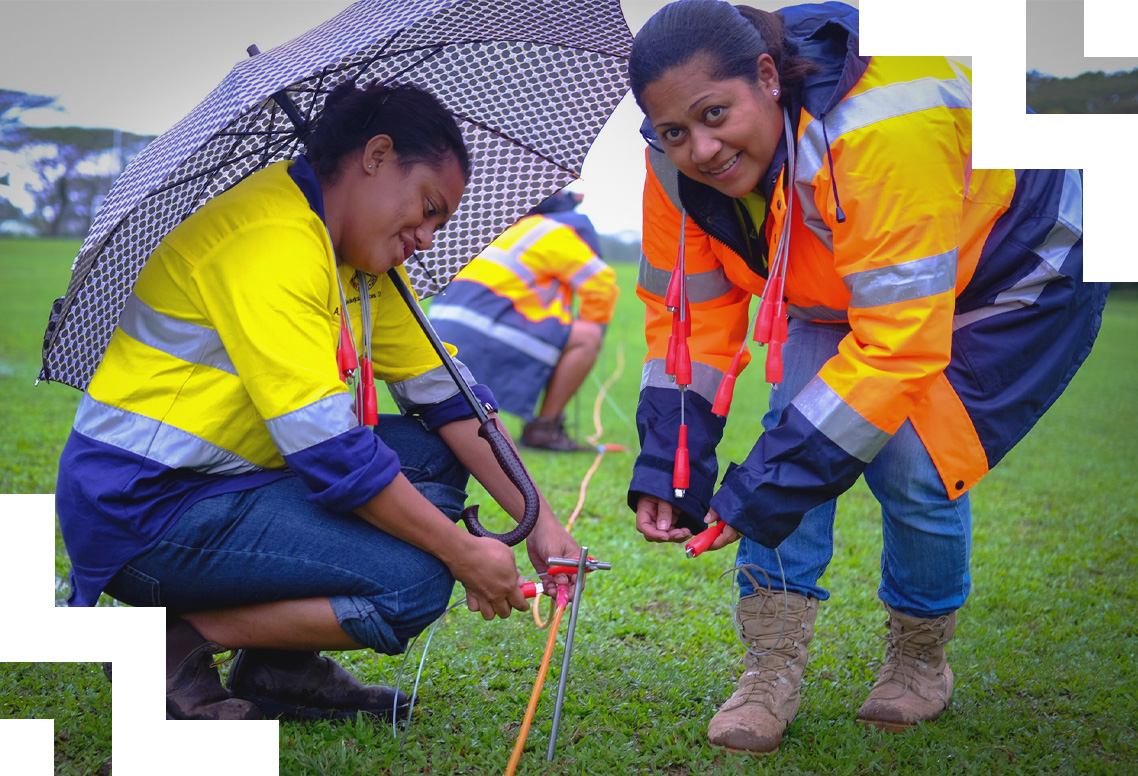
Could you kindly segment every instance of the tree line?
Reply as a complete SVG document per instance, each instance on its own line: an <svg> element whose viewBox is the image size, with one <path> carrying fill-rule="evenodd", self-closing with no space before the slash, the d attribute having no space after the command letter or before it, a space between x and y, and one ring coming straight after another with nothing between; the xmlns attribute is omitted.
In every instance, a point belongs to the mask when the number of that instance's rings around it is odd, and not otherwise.
<svg viewBox="0 0 1138 776"><path fill-rule="evenodd" d="M0 88L0 151L8 168L0 171L0 225L5 225L5 231L49 237L82 238L89 229L96 211L106 196L114 179L131 159L155 138L108 128L58 127L36 127L24 125L21 114L33 109L53 106L54 98Z"/></svg>
<svg viewBox="0 0 1138 776"><path fill-rule="evenodd" d="M1032 70L1027 75L1027 105L1037 113L1062 114L1117 114L1138 113L1138 70L1109 74L1100 71L1084 73L1074 78L1056 78Z"/></svg>

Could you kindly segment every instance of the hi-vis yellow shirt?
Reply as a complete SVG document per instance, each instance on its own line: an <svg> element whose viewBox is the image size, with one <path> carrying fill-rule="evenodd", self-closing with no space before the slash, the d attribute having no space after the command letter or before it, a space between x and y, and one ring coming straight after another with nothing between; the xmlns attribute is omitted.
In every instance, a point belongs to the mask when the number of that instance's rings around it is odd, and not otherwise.
<svg viewBox="0 0 1138 776"><path fill-rule="evenodd" d="M319 187L305 159L290 175L291 161L273 164L211 200L167 235L143 268L103 359L82 402L61 463L57 507L79 576L100 590L121 564L154 544L183 510L206 494L249 488L293 470L313 489L312 501L337 512L357 508L383 489L399 472L399 459L370 428L358 425L354 397L340 377L336 354L340 328L340 295L335 277L342 279L358 353L363 351L358 288L353 287L355 271L339 266L323 220L295 179L298 172L312 183L320 210ZM372 313L373 366L376 378L384 380L403 411L428 416L436 406L462 397L388 277L369 276Z"/></svg>

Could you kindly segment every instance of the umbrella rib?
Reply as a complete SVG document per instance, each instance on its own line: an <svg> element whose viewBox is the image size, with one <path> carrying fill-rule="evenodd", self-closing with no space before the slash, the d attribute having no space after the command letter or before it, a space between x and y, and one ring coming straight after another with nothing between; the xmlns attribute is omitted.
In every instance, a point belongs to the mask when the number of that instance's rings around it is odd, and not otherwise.
<svg viewBox="0 0 1138 776"><path fill-rule="evenodd" d="M448 41L444 43L411 47L390 53L387 49L400 33L396 33L388 39L377 53L368 58L352 63L320 70L320 78L354 69L360 72L380 59L405 54L409 54L430 49L430 53L412 63L397 73L384 79L385 85L417 66L440 53L446 48L483 43L526 43L593 53L626 61L628 56L599 49L557 43L516 39L469 39L458 41ZM308 91L305 89L290 89L290 91ZM314 88L310 91L319 91L319 88Z"/></svg>
<svg viewBox="0 0 1138 776"><path fill-rule="evenodd" d="M480 128L502 139L531 153L561 170L574 176L579 177L577 172L534 148L519 141L509 135L482 122L452 110L451 114L457 118Z"/></svg>
<svg viewBox="0 0 1138 776"><path fill-rule="evenodd" d="M185 178L174 181L153 191L148 197L156 195L220 171L234 162L249 158L262 152L264 148L258 148L235 157L228 158L223 162ZM266 145L273 146L273 152L278 151L280 146L287 144L288 138Z"/></svg>
<svg viewBox="0 0 1138 776"><path fill-rule="evenodd" d="M621 60L628 60L628 54L621 54L601 49L548 41L532 40L517 38L474 38L462 40L453 40L437 44L425 44L406 48L388 53L386 49L392 40L389 39L381 51L369 59L364 61L368 64L382 57L388 57L415 52L430 48L442 48L485 43L489 44L506 43L527 44L592 53ZM350 65L345 65L342 69L347 69ZM330 72L337 72L334 67Z"/></svg>
<svg viewBox="0 0 1138 776"><path fill-rule="evenodd" d="M404 68L398 72L384 79L383 84L387 85L411 69L436 56L442 51L443 46L439 45L427 54ZM379 57L377 56L367 63L370 65L375 62Z"/></svg>

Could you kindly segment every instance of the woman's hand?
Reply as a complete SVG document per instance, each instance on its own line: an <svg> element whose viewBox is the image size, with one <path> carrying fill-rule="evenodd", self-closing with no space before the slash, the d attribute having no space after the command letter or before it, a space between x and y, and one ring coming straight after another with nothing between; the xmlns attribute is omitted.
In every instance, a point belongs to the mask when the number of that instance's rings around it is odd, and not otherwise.
<svg viewBox="0 0 1138 776"><path fill-rule="evenodd" d="M543 514L526 541L527 552L534 569L544 577L544 585L551 595L554 591L552 585L571 585L575 583L576 575L558 574L551 578L545 574L549 566L548 559L552 557L569 558L579 557L580 546L560 523L551 513Z"/></svg>
<svg viewBox="0 0 1138 776"><path fill-rule="evenodd" d="M740 534L728 524L724 521L722 533L708 546L706 551L712 551L721 549L739 540ZM720 516L712 509L711 508L703 520L706 524L711 525L721 520Z"/></svg>
<svg viewBox="0 0 1138 776"><path fill-rule="evenodd" d="M508 618L512 608L525 611L528 607L521 589L521 583L512 549L494 539L475 537L456 525L433 504L425 498L403 474L398 474L395 479L368 502L356 510L359 515L376 527L439 558L466 589L468 607L488 620L498 616Z"/></svg>
<svg viewBox="0 0 1138 776"><path fill-rule="evenodd" d="M466 550L446 561L451 573L465 587L468 609L479 612L486 621L497 617L508 618L512 610L527 611L529 606L521 590L522 580L518 572L512 548L495 539L469 536L470 541Z"/></svg>
<svg viewBox="0 0 1138 776"><path fill-rule="evenodd" d="M673 527L679 515L672 504L664 500L652 496L642 495L637 503L636 518L636 528L650 542L686 542L692 535L690 529Z"/></svg>

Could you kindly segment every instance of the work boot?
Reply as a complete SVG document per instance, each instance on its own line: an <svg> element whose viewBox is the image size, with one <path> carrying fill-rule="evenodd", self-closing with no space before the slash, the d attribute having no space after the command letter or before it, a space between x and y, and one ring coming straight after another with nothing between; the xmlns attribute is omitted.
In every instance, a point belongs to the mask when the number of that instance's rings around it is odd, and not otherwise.
<svg viewBox="0 0 1138 776"><path fill-rule="evenodd" d="M595 448L582 445L574 440L565 432L564 427L565 417L563 413L554 418L538 416L524 425L521 440L522 446L559 452L595 451Z"/></svg>
<svg viewBox="0 0 1138 776"><path fill-rule="evenodd" d="M167 619L166 703L168 719L189 719L242 720L263 718L261 711L253 703L232 697L222 685L213 655L227 651L216 643L206 639L184 619L174 616Z"/></svg>
<svg viewBox="0 0 1138 776"><path fill-rule="evenodd" d="M229 673L228 686L233 695L257 703L269 717L283 717L287 719L315 719L338 720L355 719L360 711L390 721L393 711L404 718L409 710L409 698L399 691L397 701L395 689L384 686L365 686L333 660L318 653L259 649L243 649L238 655Z"/></svg>
<svg viewBox="0 0 1138 776"><path fill-rule="evenodd" d="M807 646L813 637L818 604L818 599L790 593L760 589L754 594L740 598L736 610L736 620L749 650L744 658L745 671L739 678L738 688L713 717L708 728L708 740L711 745L735 751L772 752L778 749L786 728L794 718L801 704L800 689L808 657Z"/></svg>
<svg viewBox="0 0 1138 776"><path fill-rule="evenodd" d="M885 660L878 673L878 679L858 713L858 721L891 733L901 732L918 722L935 720L947 706L953 690L953 674L947 663L944 647L954 636L956 612L931 619L923 619L903 614L885 604L888 615L885 625L887 630Z"/></svg>

